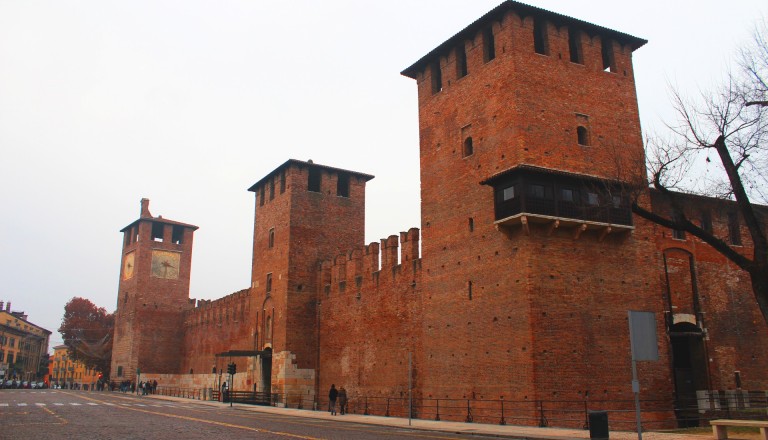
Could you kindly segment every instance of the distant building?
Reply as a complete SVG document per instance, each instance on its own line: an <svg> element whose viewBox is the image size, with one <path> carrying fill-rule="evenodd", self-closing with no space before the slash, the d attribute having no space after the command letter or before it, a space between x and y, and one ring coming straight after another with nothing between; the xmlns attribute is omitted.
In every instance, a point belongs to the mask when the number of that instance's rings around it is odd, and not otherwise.
<svg viewBox="0 0 768 440"><path fill-rule="evenodd" d="M63 388L76 389L92 389L102 376L98 371L87 367L80 361L73 361L68 354L68 349L66 345L60 345L53 348L54 352L49 363L49 385L53 386L57 385Z"/></svg>
<svg viewBox="0 0 768 440"><path fill-rule="evenodd" d="M48 349L49 339L51 332L28 321L25 312L11 311L11 302L5 303L0 300L0 378L6 379L15 379L21 381L34 381L43 379L40 366L43 358L47 353Z"/></svg>

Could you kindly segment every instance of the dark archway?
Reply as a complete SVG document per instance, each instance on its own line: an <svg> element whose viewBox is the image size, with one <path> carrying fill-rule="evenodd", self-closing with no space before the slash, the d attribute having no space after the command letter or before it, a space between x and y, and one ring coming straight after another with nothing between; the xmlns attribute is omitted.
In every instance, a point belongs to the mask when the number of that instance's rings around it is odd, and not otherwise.
<svg viewBox="0 0 768 440"><path fill-rule="evenodd" d="M676 404L676 411L679 427L693 427L699 425L698 404L696 390L708 390L708 377L706 348L704 342L704 334L699 327L691 323L683 322L672 325L669 332L672 357L672 364L674 377Z"/></svg>
<svg viewBox="0 0 768 440"><path fill-rule="evenodd" d="M264 354L260 355L261 365L261 391L267 394L271 394L271 383L272 361L272 347L268 347L263 350Z"/></svg>

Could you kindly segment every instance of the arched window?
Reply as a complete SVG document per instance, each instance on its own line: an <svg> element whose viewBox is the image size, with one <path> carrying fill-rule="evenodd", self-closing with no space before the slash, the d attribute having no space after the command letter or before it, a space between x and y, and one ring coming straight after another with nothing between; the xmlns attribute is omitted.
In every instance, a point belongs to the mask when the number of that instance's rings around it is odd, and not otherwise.
<svg viewBox="0 0 768 440"><path fill-rule="evenodd" d="M469 156L473 154L473 142L472 137L467 137L464 142L463 147L463 156L465 157Z"/></svg>
<svg viewBox="0 0 768 440"><path fill-rule="evenodd" d="M577 128L577 132L578 144L581 145L589 145L589 140L588 131L586 127L582 126L578 126Z"/></svg>

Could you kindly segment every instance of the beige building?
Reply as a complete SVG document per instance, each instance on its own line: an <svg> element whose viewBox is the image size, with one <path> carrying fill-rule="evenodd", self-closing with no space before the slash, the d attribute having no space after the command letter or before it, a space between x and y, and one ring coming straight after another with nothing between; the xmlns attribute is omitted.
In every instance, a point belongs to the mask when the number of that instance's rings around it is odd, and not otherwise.
<svg viewBox="0 0 768 440"><path fill-rule="evenodd" d="M0 375L4 380L13 379L21 381L42 381L44 373L40 368L41 362L48 350L49 339L51 332L28 321L27 316L24 312L11 311L11 303L0 302Z"/></svg>
<svg viewBox="0 0 768 440"><path fill-rule="evenodd" d="M51 387L57 385L63 388L91 389L94 388L100 377L100 373L94 369L88 368L81 362L72 360L68 353L68 349L66 345L60 345L53 348L54 352L49 363L49 377Z"/></svg>

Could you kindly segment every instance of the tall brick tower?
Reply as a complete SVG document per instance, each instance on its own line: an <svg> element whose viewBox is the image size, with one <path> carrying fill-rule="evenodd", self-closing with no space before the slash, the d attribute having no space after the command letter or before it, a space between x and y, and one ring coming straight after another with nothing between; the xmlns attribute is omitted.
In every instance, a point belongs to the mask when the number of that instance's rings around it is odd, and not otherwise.
<svg viewBox="0 0 768 440"><path fill-rule="evenodd" d="M631 397L628 387L618 386L629 382L627 309L654 311L663 316L654 250L648 225L632 218L626 186L644 178L644 157L632 66L632 53L646 42L636 37L516 2L508 0L444 42L402 73L417 81L420 131L425 352L417 360L425 397L468 396L522 400L582 398L589 393L611 398ZM664 348L651 388L662 394L670 391L670 376L665 367L667 353Z"/></svg>
<svg viewBox="0 0 768 440"><path fill-rule="evenodd" d="M121 230L124 234L121 272L117 305L111 371L112 379L118 381L135 378L137 371L157 373L178 373L183 347L183 313L191 307L189 300L189 289L193 236L196 226L152 216L149 210L149 199L142 199L140 218Z"/></svg>
<svg viewBox="0 0 768 440"><path fill-rule="evenodd" d="M314 394L318 360L317 307L325 285L318 277L319 263L364 243L365 205L365 184L374 176L296 160L288 160L248 189L256 194L251 287L256 315L256 350L273 353L271 359L262 355L259 367L261 376L259 389L303 395Z"/></svg>

